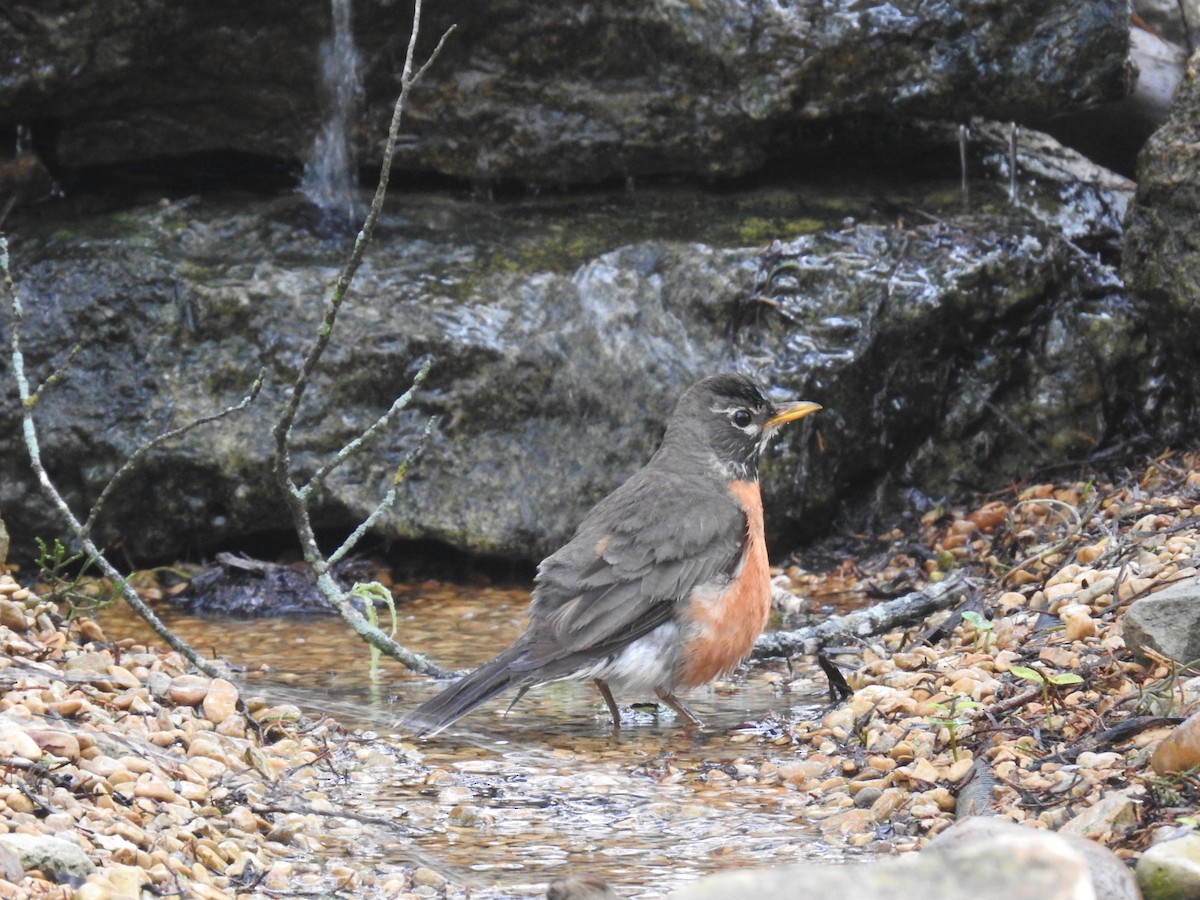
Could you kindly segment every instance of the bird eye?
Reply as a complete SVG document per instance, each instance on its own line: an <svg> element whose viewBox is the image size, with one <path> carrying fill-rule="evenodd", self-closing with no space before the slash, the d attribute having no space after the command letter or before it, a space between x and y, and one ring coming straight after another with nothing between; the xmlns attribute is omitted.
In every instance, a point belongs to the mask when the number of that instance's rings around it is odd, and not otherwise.
<svg viewBox="0 0 1200 900"><path fill-rule="evenodd" d="M747 410L743 408L735 411L732 415L732 421L734 425L740 428L745 428L749 426L753 420L752 414Z"/></svg>

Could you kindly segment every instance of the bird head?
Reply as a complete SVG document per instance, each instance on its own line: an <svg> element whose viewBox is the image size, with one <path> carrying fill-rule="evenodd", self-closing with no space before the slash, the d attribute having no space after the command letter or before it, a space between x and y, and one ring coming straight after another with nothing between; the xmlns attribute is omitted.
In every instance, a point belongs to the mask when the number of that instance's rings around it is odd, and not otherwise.
<svg viewBox="0 0 1200 900"><path fill-rule="evenodd" d="M722 477L749 480L757 479L758 460L766 446L782 425L805 417L821 409L820 405L809 401L771 402L754 379L741 374L720 374L705 378L692 386L682 396L668 422L662 448L673 455L685 454L716 470Z"/></svg>

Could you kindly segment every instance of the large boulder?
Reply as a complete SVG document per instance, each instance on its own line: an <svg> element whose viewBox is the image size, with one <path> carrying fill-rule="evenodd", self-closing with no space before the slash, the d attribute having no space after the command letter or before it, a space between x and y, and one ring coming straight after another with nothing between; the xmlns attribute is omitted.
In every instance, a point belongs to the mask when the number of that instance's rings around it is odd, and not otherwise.
<svg viewBox="0 0 1200 900"><path fill-rule="evenodd" d="M655 241L695 198L676 197L529 201L488 206L413 195L386 217L298 420L294 454L298 470L311 471L405 390L421 358L434 357L434 370L412 404L366 454L337 469L317 505L320 526L344 530L371 509L432 415L442 419L424 457L408 471L399 504L379 524L386 536L433 538L473 552L535 559L566 538L586 508L649 458L676 396L694 379L722 368L753 370L780 396L817 400L827 410L787 432L764 461L768 521L778 550L822 531L832 516L994 486L1044 464L1074 458L1154 424L1155 383L1146 375L1152 348L1114 273L1035 208L1001 207L927 221L852 224L753 249L730 239ZM26 312L23 343L35 378L46 378L80 342L64 378L37 404L47 466L77 506L87 505L139 440L239 400L262 366L268 385L253 408L158 448L109 504L102 535L139 558L161 558L288 527L270 475L271 424L286 384L317 329L322 302L347 248L297 227L297 200L229 204L204 199L82 219L72 229L31 223L12 237L13 260ZM0 507L17 539L62 534L26 471L13 407L0 407Z"/></svg>

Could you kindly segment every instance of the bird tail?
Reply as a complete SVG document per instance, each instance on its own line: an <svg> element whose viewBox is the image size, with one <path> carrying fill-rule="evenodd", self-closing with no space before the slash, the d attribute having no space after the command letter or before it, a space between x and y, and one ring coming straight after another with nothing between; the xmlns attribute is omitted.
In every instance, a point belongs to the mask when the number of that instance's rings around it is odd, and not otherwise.
<svg viewBox="0 0 1200 900"><path fill-rule="evenodd" d="M399 724L400 728L417 736L430 736L439 732L470 712L515 684L522 684L522 694L529 683L509 666L525 649L515 644L490 661L462 677L450 686L403 717Z"/></svg>

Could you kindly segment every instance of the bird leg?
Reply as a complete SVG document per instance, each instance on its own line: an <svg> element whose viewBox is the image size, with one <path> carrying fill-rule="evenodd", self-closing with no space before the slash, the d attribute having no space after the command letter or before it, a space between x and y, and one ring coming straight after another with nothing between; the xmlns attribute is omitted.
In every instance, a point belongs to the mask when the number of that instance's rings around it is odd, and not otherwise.
<svg viewBox="0 0 1200 900"><path fill-rule="evenodd" d="M672 693L657 687L655 692L660 701L667 705L679 716L693 726L699 728L703 728L703 723L685 706Z"/></svg>
<svg viewBox="0 0 1200 900"><path fill-rule="evenodd" d="M611 715L614 733L620 731L620 712L609 687L602 679L597 678L592 681L601 694Z"/></svg>
<svg viewBox="0 0 1200 900"><path fill-rule="evenodd" d="M818 663L827 677L830 700L832 704L836 705L851 696L853 692L841 671L822 651L816 654Z"/></svg>

